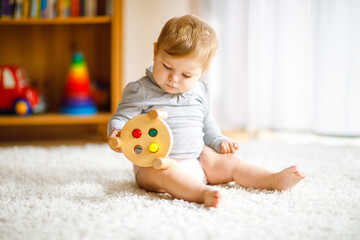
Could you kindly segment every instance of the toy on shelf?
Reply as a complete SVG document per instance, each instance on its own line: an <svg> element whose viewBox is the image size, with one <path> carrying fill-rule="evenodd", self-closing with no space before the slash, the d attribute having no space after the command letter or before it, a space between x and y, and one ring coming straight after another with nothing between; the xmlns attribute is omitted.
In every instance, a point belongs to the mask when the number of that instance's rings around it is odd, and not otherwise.
<svg viewBox="0 0 360 240"><path fill-rule="evenodd" d="M98 108L106 108L110 103L110 90L109 85L99 81L93 84L93 87L91 95L94 102Z"/></svg>
<svg viewBox="0 0 360 240"><path fill-rule="evenodd" d="M45 108L45 104L43 99L40 95L38 90L30 86L29 81L30 83L27 73L25 69L20 67L4 65L5 66L0 66L0 112L9 113L14 113L23 116L28 115L31 113L39 113L44 112Z"/></svg>
<svg viewBox="0 0 360 240"><path fill-rule="evenodd" d="M74 54L70 68L67 78L64 93L64 98L62 103L61 112L66 114L83 115L89 115L97 113L97 109L92 98L90 94L90 80L88 70L82 52L78 52Z"/></svg>
<svg viewBox="0 0 360 240"><path fill-rule="evenodd" d="M144 167L153 167L157 169L166 169L172 164L172 160L167 157L171 150L173 142L172 132L164 120L168 117L167 112L163 110L152 110L147 114L143 114L130 119L121 130L120 137L113 137L109 139L109 146L113 149L120 148L124 155L128 159L136 165Z"/></svg>

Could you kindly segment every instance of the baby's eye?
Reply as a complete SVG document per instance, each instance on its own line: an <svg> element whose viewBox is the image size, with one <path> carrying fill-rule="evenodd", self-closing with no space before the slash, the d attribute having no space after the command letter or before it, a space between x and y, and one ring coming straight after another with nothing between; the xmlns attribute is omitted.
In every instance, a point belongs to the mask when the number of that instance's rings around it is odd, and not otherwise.
<svg viewBox="0 0 360 240"><path fill-rule="evenodd" d="M171 67L166 65L163 63L163 66L168 70L172 70L172 68Z"/></svg>
<svg viewBox="0 0 360 240"><path fill-rule="evenodd" d="M191 78L192 76L184 74L181 74L186 78Z"/></svg>

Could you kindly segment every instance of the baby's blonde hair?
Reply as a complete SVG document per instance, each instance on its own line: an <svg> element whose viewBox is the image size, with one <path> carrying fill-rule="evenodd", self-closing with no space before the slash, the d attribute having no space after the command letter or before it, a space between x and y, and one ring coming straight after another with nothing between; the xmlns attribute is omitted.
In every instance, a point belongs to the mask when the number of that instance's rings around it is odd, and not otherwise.
<svg viewBox="0 0 360 240"><path fill-rule="evenodd" d="M193 56L203 63L203 72L207 69L211 60L217 51L219 45L215 30L209 24L199 17L192 15L187 15L180 17L175 17L169 20L163 27L156 44L156 53L163 49L168 54L173 57Z"/></svg>

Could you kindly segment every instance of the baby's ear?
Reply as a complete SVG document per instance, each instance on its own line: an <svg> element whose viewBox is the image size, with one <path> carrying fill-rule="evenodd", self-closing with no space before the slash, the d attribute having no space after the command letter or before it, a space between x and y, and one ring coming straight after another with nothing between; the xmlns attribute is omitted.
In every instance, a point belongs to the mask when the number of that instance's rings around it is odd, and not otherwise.
<svg viewBox="0 0 360 240"><path fill-rule="evenodd" d="M153 53L154 51L154 56L156 56L157 52L156 47L157 43L155 41L153 44L154 48Z"/></svg>

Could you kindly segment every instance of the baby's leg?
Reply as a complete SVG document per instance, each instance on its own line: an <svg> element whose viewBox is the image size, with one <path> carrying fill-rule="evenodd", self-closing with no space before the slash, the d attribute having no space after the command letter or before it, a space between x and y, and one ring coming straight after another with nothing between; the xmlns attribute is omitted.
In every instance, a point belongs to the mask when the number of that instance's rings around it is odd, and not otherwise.
<svg viewBox="0 0 360 240"><path fill-rule="evenodd" d="M180 167L178 163L174 161L173 165L167 169L163 170L158 170L151 167L141 167L138 172L138 176L137 179L139 186L146 190L156 192L166 192L173 196L173 197L193 202L202 203L209 207L218 207L222 199L222 196L220 192L207 185L206 185L195 179L189 175Z"/></svg>
<svg viewBox="0 0 360 240"><path fill-rule="evenodd" d="M205 147L200 157L201 162L208 180L212 184L218 184L233 181L242 186L248 188L257 188L275 190L285 190L293 188L293 187L306 176L295 166L289 167L280 172L275 173L266 169L243 161L233 154L220 154L209 148Z"/></svg>

